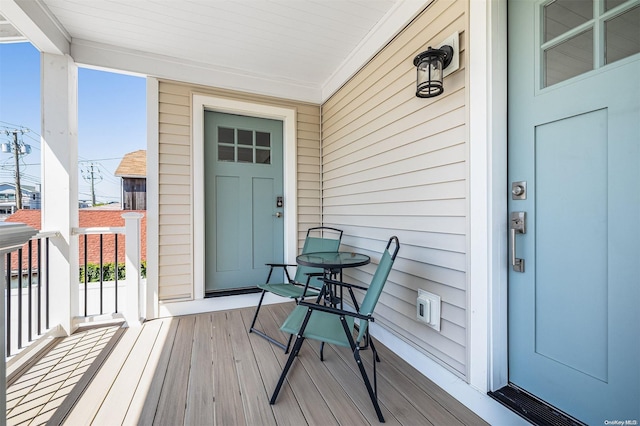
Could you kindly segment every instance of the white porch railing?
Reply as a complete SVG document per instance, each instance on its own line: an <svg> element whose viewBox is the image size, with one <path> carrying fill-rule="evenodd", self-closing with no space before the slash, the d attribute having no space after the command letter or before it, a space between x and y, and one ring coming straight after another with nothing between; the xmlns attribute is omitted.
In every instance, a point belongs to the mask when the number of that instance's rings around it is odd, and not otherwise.
<svg viewBox="0 0 640 426"><path fill-rule="evenodd" d="M9 252L0 260L6 267L4 276L5 284L5 325L5 358L14 357L39 338L46 335L48 331L56 328L58 324L50 324L50 295L51 281L57 278L50 275L49 253L52 240L60 237L60 232L41 232L32 237L25 247ZM124 213L125 227L117 227L73 228L72 234L85 239L85 254L87 235L116 235L125 236L119 240L125 244L125 279L92 283L82 277L79 281L77 277L68 285L77 286L73 291L77 291L81 318L74 318L75 323L94 321L96 317L116 313L122 313L129 326L139 325L145 315L143 302L145 295L140 270L140 219L144 216L139 213ZM115 249L116 254L120 243L116 243ZM113 261L117 266L117 255Z"/></svg>
<svg viewBox="0 0 640 426"><path fill-rule="evenodd" d="M80 278L83 283L80 293L81 306L80 311L86 317L108 313L123 313L126 321L130 326L139 325L145 316L145 304L140 302L145 300L146 293L142 285L141 271L140 238L141 233L140 224L143 214L134 212L129 212L122 215L125 220L125 227L108 227L74 228L71 234L84 237L84 262L80 265L84 267L84 276ZM100 246L99 279L98 283L89 283L87 271L88 247L88 235L100 235ZM103 235L114 235L114 283L106 283L103 278ZM121 302L122 298L119 292L121 288L118 278L118 235L125 235L125 279L124 286L126 293L124 306ZM91 309L95 303L96 296L98 300L98 309ZM105 302L107 290L109 294L109 302Z"/></svg>
<svg viewBox="0 0 640 426"><path fill-rule="evenodd" d="M2 261L4 255L22 247L31 237L37 233L34 229L22 224L2 223L0 233L0 277L5 276L5 265ZM5 357L0 357L0 412L6 413L6 366ZM0 344L4 350L6 345L5 340L5 309L6 291L2 295L5 299L0 302L0 318L3 324L0 330ZM9 262L9 269L12 267Z"/></svg>
<svg viewBox="0 0 640 426"><path fill-rule="evenodd" d="M80 277L81 283L79 297L80 302L79 311L85 317L92 315L101 315L106 312L113 313L119 313L118 280L119 271L118 254L118 237L125 234L125 227L94 227L92 228L75 228L71 231L73 235L78 235L83 243L84 251L83 259L80 263L81 272ZM95 235L99 237L99 281L90 281L89 264L88 258L89 248L89 235ZM113 273L114 277L113 294L106 298L104 285L105 265L105 254L107 255L107 265L112 258L113 260L114 269ZM105 253L104 247L104 235L113 235L114 241L114 252L110 253ZM93 294L91 307L89 307L89 294ZM105 302L109 304L109 308L105 308ZM97 304L94 302L98 300Z"/></svg>
<svg viewBox="0 0 640 426"><path fill-rule="evenodd" d="M49 320L49 282L50 278L48 258L50 239L58 236L59 232L40 232L31 238L27 244L26 249L20 248L11 253L7 253L5 259L1 259L5 262L5 306L6 316L5 320L6 352L7 357L14 355L47 332L50 327ZM14 259L17 266L13 268Z"/></svg>

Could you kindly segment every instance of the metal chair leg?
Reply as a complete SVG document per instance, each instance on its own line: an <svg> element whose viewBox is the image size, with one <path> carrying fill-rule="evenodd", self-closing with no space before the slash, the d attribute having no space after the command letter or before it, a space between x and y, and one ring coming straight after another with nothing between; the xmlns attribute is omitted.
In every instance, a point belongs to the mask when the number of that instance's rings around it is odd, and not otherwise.
<svg viewBox="0 0 640 426"><path fill-rule="evenodd" d="M285 350L285 354L288 354L290 349L291 343L293 338L293 334L291 334L288 339L288 342Z"/></svg>
<svg viewBox="0 0 640 426"><path fill-rule="evenodd" d="M294 360L299 352L303 342L305 338L300 335L297 337L292 350L288 358L282 373L277 384L273 394L270 400L271 405L275 404L275 402L283 384L287 374Z"/></svg>
<svg viewBox="0 0 640 426"><path fill-rule="evenodd" d="M250 332L254 331L254 327L257 319L258 313L261 307L266 291L264 290L263 290L258 304L252 321L249 331Z"/></svg>
<svg viewBox="0 0 640 426"><path fill-rule="evenodd" d="M377 399L377 375L376 366L379 361L380 363L377 353L373 347L372 348L372 362L373 368L374 388L374 392Z"/></svg>
<svg viewBox="0 0 640 426"><path fill-rule="evenodd" d="M274 344L284 350L288 349L288 345L286 346L282 343L269 336L262 331L255 328L255 325L260 308L263 301L264 296L267 291L263 290L250 327L249 330L250 333L253 332L263 338Z"/></svg>
<svg viewBox="0 0 640 426"><path fill-rule="evenodd" d="M384 423L385 421L380 408L377 397L377 393L373 390L367 374L360 356L358 347L355 344L353 347L353 354L368 392L371 400L373 404L377 415L380 422ZM374 369L374 375L376 374L375 367ZM374 382L378 381L374 377Z"/></svg>
<svg viewBox="0 0 640 426"><path fill-rule="evenodd" d="M380 362L381 362L376 349L374 345L373 340L370 335L369 333L368 336L369 344L371 347L372 351L374 355L375 361Z"/></svg>

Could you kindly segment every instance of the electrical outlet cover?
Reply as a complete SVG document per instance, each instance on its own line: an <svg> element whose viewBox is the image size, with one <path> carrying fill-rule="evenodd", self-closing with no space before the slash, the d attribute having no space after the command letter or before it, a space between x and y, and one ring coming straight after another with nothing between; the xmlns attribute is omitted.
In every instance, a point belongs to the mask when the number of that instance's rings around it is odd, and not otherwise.
<svg viewBox="0 0 640 426"><path fill-rule="evenodd" d="M418 289L417 310L417 315L418 319L426 323L430 327L436 330L436 331L440 331L441 321L441 300L440 296L428 292L420 289ZM430 315L428 317L425 315L422 319L419 314L419 306L420 302L429 304L429 311ZM426 313L426 307L424 312Z"/></svg>

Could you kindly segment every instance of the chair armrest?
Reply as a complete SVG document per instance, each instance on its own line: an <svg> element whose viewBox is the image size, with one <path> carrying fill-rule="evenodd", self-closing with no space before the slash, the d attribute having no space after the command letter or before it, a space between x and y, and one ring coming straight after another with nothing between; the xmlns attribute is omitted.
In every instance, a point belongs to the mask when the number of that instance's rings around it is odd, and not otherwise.
<svg viewBox="0 0 640 426"><path fill-rule="evenodd" d="M317 310L338 315L343 315L350 316L355 318L367 320L373 322L374 318L369 315L363 315L357 312L348 311L324 305L302 301L298 302L298 306L304 306L309 308L313 310Z"/></svg>
<svg viewBox="0 0 640 426"><path fill-rule="evenodd" d="M304 274L310 277L320 277L324 276L324 273L322 272L309 272L311 273L306 273Z"/></svg>
<svg viewBox="0 0 640 426"><path fill-rule="evenodd" d="M272 273L274 269L275 268L282 267L284 270L288 282L293 283L289 274L288 270L288 266L295 266L297 265L293 265L281 263L266 263L265 265L270 267L269 273L267 278L266 283L269 283L271 278Z"/></svg>
<svg viewBox="0 0 640 426"><path fill-rule="evenodd" d="M356 288L362 290L367 290L367 288L362 286L357 285L339 281L330 279L326 277L323 281L328 284L338 285L344 287Z"/></svg>

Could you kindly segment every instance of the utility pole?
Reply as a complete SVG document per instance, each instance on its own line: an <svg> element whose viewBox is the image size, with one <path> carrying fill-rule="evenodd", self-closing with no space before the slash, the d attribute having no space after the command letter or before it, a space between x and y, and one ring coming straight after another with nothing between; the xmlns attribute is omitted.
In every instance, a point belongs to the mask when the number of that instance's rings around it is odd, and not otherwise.
<svg viewBox="0 0 640 426"><path fill-rule="evenodd" d="M95 191L95 187L94 180L95 182L94 175L94 167L93 163L91 163L90 170L91 194L92 198L92 206L96 205Z"/></svg>
<svg viewBox="0 0 640 426"><path fill-rule="evenodd" d="M94 166L94 163L91 163L86 170L81 170L84 180L88 182L90 185L92 204L94 207L96 204L96 197L95 193L96 175L98 179L98 183L102 180L102 176L100 172L99 168Z"/></svg>
<svg viewBox="0 0 640 426"><path fill-rule="evenodd" d="M20 176L20 167L19 156L25 154L29 154L31 150L30 146L18 140L18 133L23 134L29 132L29 130L25 128L8 130L10 129L5 128L4 133L8 136L13 134L13 141L9 143L4 143L0 144L0 149L4 154L13 151L15 171L15 190L16 208L19 210L23 208L22 195Z"/></svg>
<svg viewBox="0 0 640 426"><path fill-rule="evenodd" d="M16 206L18 210L22 210L22 197L20 177L19 164L19 157L20 149L18 141L18 131L15 130L12 132L14 137L13 146L15 165L15 190Z"/></svg>

